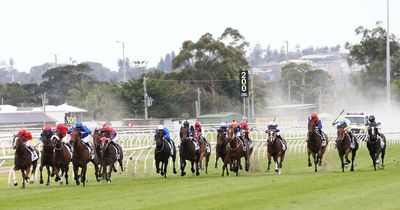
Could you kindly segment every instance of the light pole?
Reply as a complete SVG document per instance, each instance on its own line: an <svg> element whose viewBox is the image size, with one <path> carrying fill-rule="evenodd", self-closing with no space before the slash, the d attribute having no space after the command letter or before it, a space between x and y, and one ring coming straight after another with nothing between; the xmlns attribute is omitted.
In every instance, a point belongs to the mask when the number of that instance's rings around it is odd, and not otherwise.
<svg viewBox="0 0 400 210"><path fill-rule="evenodd" d="M123 81L126 81L126 76L125 61L125 52L124 54L125 42L123 41L116 41L117 43L121 43L122 47L122 65L123 77Z"/></svg>
<svg viewBox="0 0 400 210"><path fill-rule="evenodd" d="M54 63L57 64L57 59L59 54L60 56L60 53L51 53L51 55L54 55Z"/></svg>
<svg viewBox="0 0 400 210"><path fill-rule="evenodd" d="M390 54L390 42L389 23L389 0L387 0L387 19L386 44L386 87L387 104L389 109L391 106L391 94L390 79L391 81L390 74L391 69Z"/></svg>
<svg viewBox="0 0 400 210"><path fill-rule="evenodd" d="M289 47L288 49L289 45L289 43L286 39L284 42L286 43L286 59L287 63L285 64L288 64L289 54L289 50L288 52Z"/></svg>

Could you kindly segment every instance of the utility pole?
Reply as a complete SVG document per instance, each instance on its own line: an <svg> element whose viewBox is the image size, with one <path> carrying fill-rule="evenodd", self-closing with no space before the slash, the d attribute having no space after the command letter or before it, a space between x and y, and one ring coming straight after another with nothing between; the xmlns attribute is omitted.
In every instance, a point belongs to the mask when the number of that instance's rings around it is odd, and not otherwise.
<svg viewBox="0 0 400 210"><path fill-rule="evenodd" d="M390 51L390 42L389 23L389 0L387 0L387 19L386 44L386 87L387 102L388 108L391 108L391 81L390 74L391 70Z"/></svg>
<svg viewBox="0 0 400 210"><path fill-rule="evenodd" d="M247 118L246 117L246 97L243 97L243 119Z"/></svg>
<svg viewBox="0 0 400 210"><path fill-rule="evenodd" d="M198 117L199 116L201 115L201 100L200 95L201 93L200 88L197 88L197 112L196 112Z"/></svg>
<svg viewBox="0 0 400 210"><path fill-rule="evenodd" d="M42 98L43 112L43 127L46 123L46 108L47 98L46 93L45 91L43 95L42 93L41 100Z"/></svg>
<svg viewBox="0 0 400 210"><path fill-rule="evenodd" d="M126 81L126 72L125 61L126 63L125 58L125 52L124 54L125 42L123 41L116 41L117 43L121 43L122 47L122 65L123 77L123 81Z"/></svg>
<svg viewBox="0 0 400 210"><path fill-rule="evenodd" d="M143 78L144 94L144 103L145 111L144 109L145 113L145 120L149 119L148 118L147 102L147 86L146 82L148 78L144 77Z"/></svg>
<svg viewBox="0 0 400 210"><path fill-rule="evenodd" d="M286 39L284 42L286 43L286 59L287 63L285 64L288 64L289 54L289 49L288 51L289 47L289 43Z"/></svg>

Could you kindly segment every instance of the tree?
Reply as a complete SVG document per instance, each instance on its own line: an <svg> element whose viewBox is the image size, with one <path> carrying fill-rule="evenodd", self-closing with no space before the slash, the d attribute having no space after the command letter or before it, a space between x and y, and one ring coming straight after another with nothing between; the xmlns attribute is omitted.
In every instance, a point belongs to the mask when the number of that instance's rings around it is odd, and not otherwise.
<svg viewBox="0 0 400 210"><path fill-rule="evenodd" d="M254 47L250 53L249 60L250 66L254 67L260 64L264 58L264 51L259 43L257 43Z"/></svg>
<svg viewBox="0 0 400 210"><path fill-rule="evenodd" d="M79 64L77 65L67 65L54 68L48 70L43 76L44 80L40 85L42 92L47 92L50 104L59 104L63 103L67 100L68 94L68 90L80 87L83 81L87 80L89 84L92 85L94 81L94 77L92 73L94 71L86 64Z"/></svg>
<svg viewBox="0 0 400 210"><path fill-rule="evenodd" d="M226 94L227 96L239 99L239 91L234 91L238 81L239 74L239 70L243 68L248 68L248 63L245 57L245 49L248 45L243 36L235 29L227 28L217 40L209 33L204 34L197 42L188 41L184 41L182 45L182 49L173 61L173 68L180 68L184 70L180 73L180 78L186 80L199 80L200 82L196 83L203 91L206 94L210 95L211 112L218 112L218 101L221 94Z"/></svg>
<svg viewBox="0 0 400 210"><path fill-rule="evenodd" d="M377 22L375 28L369 29L359 26L355 31L356 35L361 35L361 42L354 44L346 43L345 48L350 51L347 61L350 65L359 64L363 69L358 73L354 74L352 80L357 88L361 90L364 95L369 99L376 99L377 96L384 96L385 94L384 88L386 87L386 30L382 27L380 22ZM400 46L397 39L394 35L390 35L391 72L391 76L392 84L396 86L398 83L395 81L400 79Z"/></svg>

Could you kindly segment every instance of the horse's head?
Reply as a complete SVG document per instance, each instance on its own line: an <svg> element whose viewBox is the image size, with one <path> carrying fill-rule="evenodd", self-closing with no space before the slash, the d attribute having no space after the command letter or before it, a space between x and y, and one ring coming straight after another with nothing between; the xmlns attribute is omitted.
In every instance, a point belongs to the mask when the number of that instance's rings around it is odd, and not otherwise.
<svg viewBox="0 0 400 210"><path fill-rule="evenodd" d="M188 141L189 139L189 128L185 127L181 127L180 132L181 141Z"/></svg>
<svg viewBox="0 0 400 210"><path fill-rule="evenodd" d="M217 132L217 144L222 144L225 138L225 135L223 130L222 129L218 129Z"/></svg>
<svg viewBox="0 0 400 210"><path fill-rule="evenodd" d="M228 140L231 140L233 138L234 134L234 128L231 126L230 125L227 129L226 135Z"/></svg>
<svg viewBox="0 0 400 210"><path fill-rule="evenodd" d="M101 135L99 133L95 132L94 132L92 136L93 140L93 144L95 148L96 147L100 146L101 142Z"/></svg>
<svg viewBox="0 0 400 210"><path fill-rule="evenodd" d="M70 135L71 137L71 142L75 143L81 139L81 137L82 133L80 131L74 130L76 131L72 131Z"/></svg>
<svg viewBox="0 0 400 210"><path fill-rule="evenodd" d="M318 120L316 119L314 119L310 117L308 119L308 133L310 134L314 131L316 126L318 122Z"/></svg>
<svg viewBox="0 0 400 210"><path fill-rule="evenodd" d="M110 139L108 138L103 137L102 139L101 137L100 147L101 151L105 151L108 146L108 145L110 141Z"/></svg>
<svg viewBox="0 0 400 210"><path fill-rule="evenodd" d="M53 146L51 140L52 135L51 131L43 131L41 134L43 145L44 146Z"/></svg>
<svg viewBox="0 0 400 210"><path fill-rule="evenodd" d="M162 144L163 143L163 139L164 137L163 132L162 130L158 130L155 135L155 139L154 139L156 143L157 146Z"/></svg>
<svg viewBox="0 0 400 210"><path fill-rule="evenodd" d="M22 140L20 136L16 135L14 135L12 142L12 147L15 149L17 149L18 146L22 145Z"/></svg>
<svg viewBox="0 0 400 210"><path fill-rule="evenodd" d="M370 125L368 129L368 134L370 138L369 139L373 141L377 140L378 136L378 128L374 125Z"/></svg>
<svg viewBox="0 0 400 210"><path fill-rule="evenodd" d="M50 140L51 142L57 150L61 149L62 148L61 139L61 131L59 131L53 135Z"/></svg>
<svg viewBox="0 0 400 210"><path fill-rule="evenodd" d="M269 129L267 132L268 136L268 140L271 142L274 142L276 138L276 134L275 129Z"/></svg>
<svg viewBox="0 0 400 210"><path fill-rule="evenodd" d="M345 129L342 127L338 126L337 129L337 140L340 141L344 140L345 136Z"/></svg>

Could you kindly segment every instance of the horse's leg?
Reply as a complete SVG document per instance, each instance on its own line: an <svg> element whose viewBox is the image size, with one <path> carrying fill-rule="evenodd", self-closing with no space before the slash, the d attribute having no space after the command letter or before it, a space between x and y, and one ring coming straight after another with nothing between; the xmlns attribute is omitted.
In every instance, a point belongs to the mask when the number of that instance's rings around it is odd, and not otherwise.
<svg viewBox="0 0 400 210"><path fill-rule="evenodd" d="M12 172L14 184L14 186L17 186L18 185L18 181L17 181L16 177L15 173L16 175L15 167Z"/></svg>
<svg viewBox="0 0 400 210"><path fill-rule="evenodd" d="M167 159L164 164L164 178L166 178L167 171L168 159Z"/></svg>
<svg viewBox="0 0 400 210"><path fill-rule="evenodd" d="M165 162L161 161L160 174L162 176L164 176L164 163Z"/></svg>
<svg viewBox="0 0 400 210"><path fill-rule="evenodd" d="M93 164L95 169L95 173L96 181L100 181L98 174L99 174L99 165L98 167L99 164L97 160L95 160L96 158L93 160L91 160L92 164Z"/></svg>
<svg viewBox="0 0 400 210"><path fill-rule="evenodd" d="M310 158L311 153L312 152L308 150L308 167L311 167L312 165Z"/></svg>
<svg viewBox="0 0 400 210"><path fill-rule="evenodd" d="M275 172L278 172L279 168L279 167L278 163L279 165L278 160L278 156L277 155L273 157L275 158L273 158L276 166L275 168Z"/></svg>
<svg viewBox="0 0 400 210"><path fill-rule="evenodd" d="M268 153L267 158L268 156L268 164L267 171L271 170L270 169L271 159L271 153Z"/></svg>
<svg viewBox="0 0 400 210"><path fill-rule="evenodd" d="M351 160L352 158L351 163L351 167L350 171L354 171L354 161L356 156L356 152L357 150L356 149L352 149L352 155Z"/></svg>
<svg viewBox="0 0 400 210"><path fill-rule="evenodd" d="M102 165L102 179L107 181L107 167L106 163L103 162Z"/></svg>
<svg viewBox="0 0 400 210"><path fill-rule="evenodd" d="M200 175L199 170L200 166L199 165L199 161L195 161L196 172L196 176L199 176Z"/></svg>
<svg viewBox="0 0 400 210"><path fill-rule="evenodd" d="M345 165L349 164L350 162L349 158L348 157L351 151L351 149L349 148L345 150L345 161L346 159Z"/></svg>
<svg viewBox="0 0 400 210"><path fill-rule="evenodd" d="M185 176L186 175L185 168L186 164L186 160L185 160L182 158L180 158L180 162L181 176Z"/></svg>
<svg viewBox="0 0 400 210"><path fill-rule="evenodd" d="M237 164L235 168L235 175L238 176L239 169L238 165L240 165L241 159L239 158L236 160Z"/></svg>
<svg viewBox="0 0 400 210"><path fill-rule="evenodd" d="M374 152L373 151L369 151L371 158L373 162L373 166L375 171L376 171L376 157Z"/></svg>
<svg viewBox="0 0 400 210"><path fill-rule="evenodd" d="M283 162L285 154L285 151L281 151L281 153L279 163L279 167L278 174L280 175L282 170Z"/></svg>
<svg viewBox="0 0 400 210"><path fill-rule="evenodd" d="M46 186L47 184L47 186L50 185L50 167L48 164L46 167L47 171L47 176L48 174L47 180Z"/></svg>
<svg viewBox="0 0 400 210"><path fill-rule="evenodd" d="M206 158L205 166L206 170L206 174L208 174L208 168L210 157L210 153L207 153Z"/></svg>
<svg viewBox="0 0 400 210"><path fill-rule="evenodd" d="M312 154L314 161L315 168L315 172L317 172L318 158L317 154L313 153Z"/></svg>
<svg viewBox="0 0 400 210"><path fill-rule="evenodd" d="M385 145L381 152L382 166L383 169L384 167L384 159L386 146L386 142Z"/></svg>
<svg viewBox="0 0 400 210"><path fill-rule="evenodd" d="M345 165L344 160L344 156L343 158L344 154L343 155L341 151L337 152L339 153L339 156L341 163L342 172L344 172L344 167Z"/></svg>
<svg viewBox="0 0 400 210"><path fill-rule="evenodd" d="M156 173L160 173L160 167L159 169L160 161L161 160L156 159Z"/></svg>
<svg viewBox="0 0 400 210"><path fill-rule="evenodd" d="M214 168L217 168L217 163L220 156L221 155L217 152L216 151L216 155Z"/></svg>
<svg viewBox="0 0 400 210"><path fill-rule="evenodd" d="M172 157L173 171L174 174L177 174L176 167L176 151L175 149L174 154Z"/></svg>
<svg viewBox="0 0 400 210"><path fill-rule="evenodd" d="M39 168L40 174L40 179L39 183L41 184L45 183L43 182L42 171L44 166L42 161L41 164Z"/></svg>
<svg viewBox="0 0 400 210"><path fill-rule="evenodd" d="M65 176L66 186L68 186L69 185L68 178L69 165L67 164L66 163L65 172Z"/></svg>
<svg viewBox="0 0 400 210"><path fill-rule="evenodd" d="M56 177L55 178L55 182L58 182L59 180L59 168L54 166L53 173L54 173Z"/></svg>
<svg viewBox="0 0 400 210"><path fill-rule="evenodd" d="M86 178L87 164L82 167L81 176L81 181L84 187L86 183Z"/></svg>
<svg viewBox="0 0 400 210"><path fill-rule="evenodd" d="M114 163L113 163L109 165L110 169L109 167L108 176L108 183L111 183L111 178L114 166Z"/></svg>
<svg viewBox="0 0 400 210"><path fill-rule="evenodd" d="M22 187L20 188L25 188L25 183L26 179L25 174L25 170L21 169L21 173L23 181Z"/></svg>
<svg viewBox="0 0 400 210"><path fill-rule="evenodd" d="M78 166L77 165L73 165L74 177L75 182L76 180L76 185L80 185L80 183L78 173Z"/></svg>

